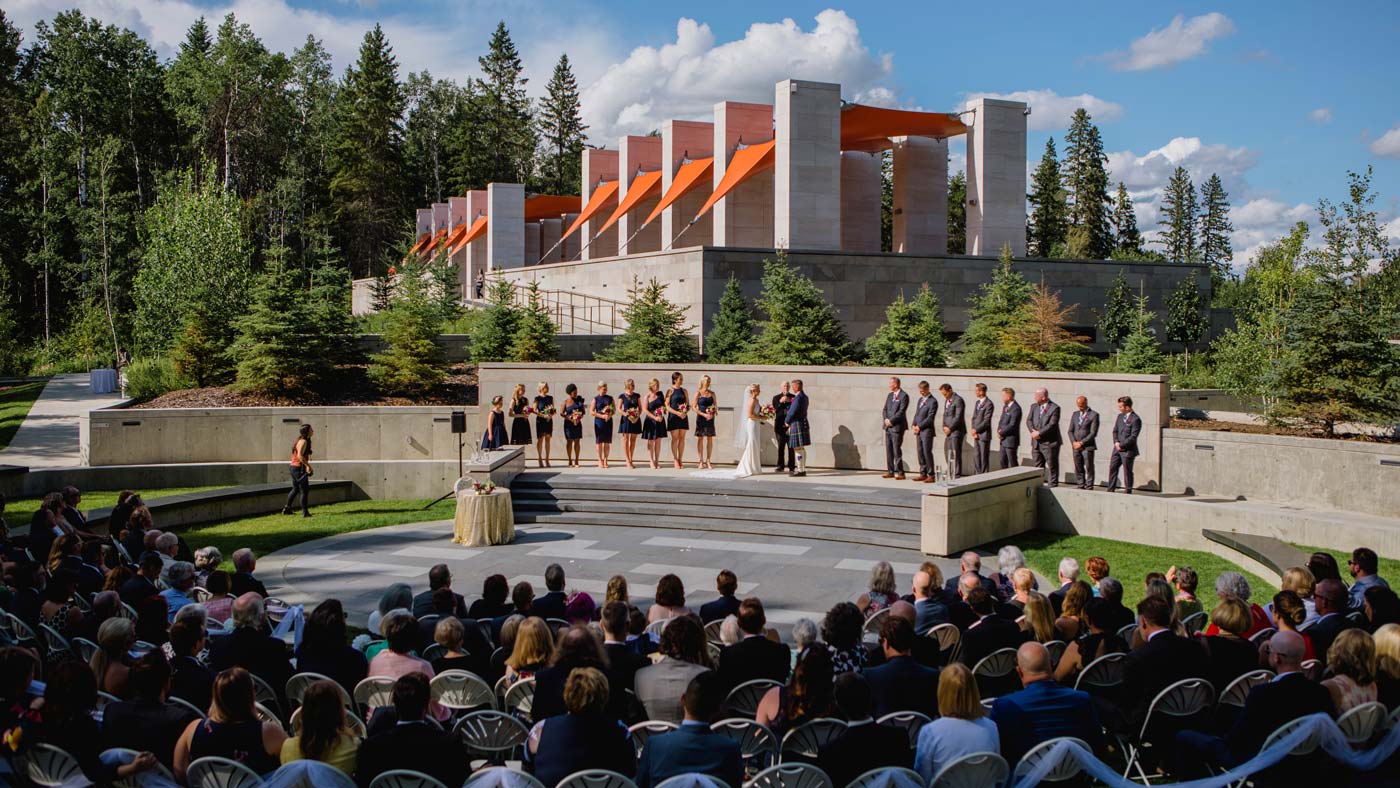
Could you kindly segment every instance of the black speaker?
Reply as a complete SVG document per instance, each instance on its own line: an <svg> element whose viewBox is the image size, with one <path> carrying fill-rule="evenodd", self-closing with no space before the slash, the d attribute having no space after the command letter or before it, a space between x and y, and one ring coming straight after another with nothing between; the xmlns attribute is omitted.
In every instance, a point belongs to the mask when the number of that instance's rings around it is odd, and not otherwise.
<svg viewBox="0 0 1400 788"><path fill-rule="evenodd" d="M462 434L466 432L466 415L464 411L453 411L451 414L451 430L453 434Z"/></svg>

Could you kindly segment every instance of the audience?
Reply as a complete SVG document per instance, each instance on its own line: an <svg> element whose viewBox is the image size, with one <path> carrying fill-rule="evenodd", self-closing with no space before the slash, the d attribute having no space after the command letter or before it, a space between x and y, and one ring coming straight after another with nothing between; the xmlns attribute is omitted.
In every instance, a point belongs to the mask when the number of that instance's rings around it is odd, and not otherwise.
<svg viewBox="0 0 1400 788"><path fill-rule="evenodd" d="M894 615L893 611L880 624L880 644L884 658L883 664L864 670L872 696L875 716L879 718L896 711L918 711L933 718L937 716L936 700L939 692L939 671L919 663L912 655L915 639L913 625L906 617ZM1006 623L1015 630L1015 624ZM907 603L896 602L907 607Z"/></svg>
<svg viewBox="0 0 1400 788"><path fill-rule="evenodd" d="M1313 650L1319 658L1326 658L1333 641L1342 631L1352 628L1354 624L1347 616L1348 594L1340 580L1327 579L1318 581L1314 593L1316 610L1318 619L1305 630L1312 642Z"/></svg>
<svg viewBox="0 0 1400 788"><path fill-rule="evenodd" d="M256 557L251 549L242 548L233 552L232 561L235 570L230 583L230 593L235 597L240 597L247 593L255 593L262 597L268 596L265 586L253 574L256 570Z"/></svg>
<svg viewBox="0 0 1400 788"><path fill-rule="evenodd" d="M961 592L959 586L963 577L969 573L975 576L977 583L995 597L997 593L997 585L993 580L980 574L981 564L981 556L974 551L965 551L959 558L959 571L957 575L949 577L944 585L944 592L949 595L957 595Z"/></svg>
<svg viewBox="0 0 1400 788"><path fill-rule="evenodd" d="M1342 580L1340 568L1336 559L1332 554L1324 551L1318 551L1310 555L1307 566L1317 583L1326 580Z"/></svg>
<svg viewBox="0 0 1400 788"><path fill-rule="evenodd" d="M1123 679L1112 715L1107 718L1110 727L1116 730L1137 732L1141 727L1151 702L1161 690L1178 681L1189 678L1207 678L1210 672L1205 653L1199 644L1171 630L1174 608L1172 601L1150 594L1138 603L1138 635L1143 643L1129 652L1123 663Z"/></svg>
<svg viewBox="0 0 1400 788"><path fill-rule="evenodd" d="M282 749L287 737L281 725L275 722L263 722L258 718L255 708L255 687L250 673L241 667L233 667L219 673L214 682L212 699L207 718L190 722L176 744L174 756L174 775L184 782L190 763L203 757L216 756L236 761L259 775L264 775L278 768Z"/></svg>
<svg viewBox="0 0 1400 788"><path fill-rule="evenodd" d="M329 764L349 776L355 775L360 741L349 726L340 691L334 682L322 680L309 684L303 695L300 711L298 735L285 740L280 750L280 763L285 764L299 760L313 760Z"/></svg>
<svg viewBox="0 0 1400 788"><path fill-rule="evenodd" d="M812 719L830 716L832 711L832 682L834 674L829 653L825 649L809 648L798 660L787 684L770 689L761 700L756 715L757 722L766 726L780 739L788 730Z"/></svg>
<svg viewBox="0 0 1400 788"><path fill-rule="evenodd" d="M553 650L553 635L548 625L543 619L536 617L527 617L520 621L515 631L512 649L505 661L505 675L508 680L507 684L512 684L521 679L533 678L539 670L545 666Z"/></svg>
<svg viewBox="0 0 1400 788"><path fill-rule="evenodd" d="M734 595L739 589L739 577L727 569L721 569L719 574L715 576L715 590L719 592L719 599L708 602L700 606L700 623L707 624L713 621L723 621L726 616L731 616L739 612L739 598Z"/></svg>
<svg viewBox="0 0 1400 788"><path fill-rule="evenodd" d="M1016 623L996 614L994 599L984 588L976 587L968 592L966 601L978 619L962 633L962 662L974 668L982 659L999 650L1007 648L1017 648L1025 639L1025 634Z"/></svg>
<svg viewBox="0 0 1400 788"><path fill-rule="evenodd" d="M846 785L868 770L885 767L911 767L913 761L908 732L899 727L878 725L871 713L872 701L870 685L859 672L843 672L835 678L833 686L833 700L839 717L847 722L847 728L833 740L821 746L818 753L817 764L831 778L834 785Z"/></svg>
<svg viewBox="0 0 1400 788"><path fill-rule="evenodd" d="M368 663L363 653L346 643L346 614L339 599L327 599L314 607L306 617L301 644L296 653L298 671L316 673L331 679L349 693L353 693L355 686L368 675Z"/></svg>
<svg viewBox="0 0 1400 788"><path fill-rule="evenodd" d="M159 594L166 601L168 621L173 622L178 611L187 605L194 603L194 599L189 595L196 583L194 564L181 561L171 563L166 573L166 582L168 587Z"/></svg>
<svg viewBox="0 0 1400 788"><path fill-rule="evenodd" d="M1085 628L1082 619L1084 610L1087 604L1094 596L1094 589L1084 580L1075 580L1066 587L1055 623L1056 639L1066 642L1073 642Z"/></svg>
<svg viewBox="0 0 1400 788"><path fill-rule="evenodd" d="M1004 600L999 610L1000 614L1010 619L1015 620L1025 615L1025 604L1034 590L1035 583L1034 574L1029 568L1019 567L1009 575L1009 585L1005 587L999 586L999 596Z"/></svg>
<svg viewBox="0 0 1400 788"><path fill-rule="evenodd" d="M417 623L410 612L400 610L391 612L383 621L387 647L371 659L368 665L368 675L395 679L408 673L421 673L430 680L436 675L431 664L414 654L418 639ZM447 721L451 715L450 710L432 701L428 712L439 722Z"/></svg>
<svg viewBox="0 0 1400 788"><path fill-rule="evenodd" d="M195 571L197 585L203 586L207 583L209 575L218 569L223 560L222 553L216 546L206 546L195 550L193 564Z"/></svg>
<svg viewBox="0 0 1400 788"><path fill-rule="evenodd" d="M410 611L412 604L412 587L405 583L394 583L389 585L381 595L376 608L368 617L366 628L371 632L378 632L382 635L383 618L393 611L398 610Z"/></svg>
<svg viewBox="0 0 1400 788"><path fill-rule="evenodd" d="M1272 617L1278 631L1290 631L1300 634L1305 644L1304 661L1316 658L1311 636L1300 631L1307 617L1307 609L1294 591L1284 590L1275 594L1271 606ZM1260 653L1261 663L1266 662L1267 656L1261 647Z"/></svg>
<svg viewBox="0 0 1400 788"><path fill-rule="evenodd" d="M822 622L822 639L821 644L829 653L834 671L839 674L849 671L858 671L863 669L868 659L868 653L863 644L863 629L864 619L859 610L852 602L841 602L833 606L827 613Z"/></svg>
<svg viewBox="0 0 1400 788"><path fill-rule="evenodd" d="M1016 670L1023 686L1022 690L994 699L990 716L999 731L1000 743L999 751L1009 763L1015 763L1034 746L1051 738L1069 736L1082 739L1097 751L1102 747L1102 735L1098 715L1089 694L1057 684L1053 677L1049 652L1040 643L1025 643L1018 649Z"/></svg>
<svg viewBox="0 0 1400 788"><path fill-rule="evenodd" d="M948 606L941 591L935 597L934 590L941 587L941 575L935 566L931 572L923 568L914 575L912 582L912 597L909 601L913 604L916 614L915 632L919 636L926 635L929 630L936 626L950 622Z"/></svg>
<svg viewBox="0 0 1400 788"><path fill-rule="evenodd" d="M283 692L286 682L294 672L288 659L285 643L263 632L266 624L263 597L255 592L247 592L237 598L232 608L233 632L213 639L209 646L209 667L216 671L224 671L233 667L239 667L262 680L276 692L280 703L285 706ZM218 684L216 679L215 688L216 696Z"/></svg>
<svg viewBox="0 0 1400 788"><path fill-rule="evenodd" d="M1189 566L1171 567L1166 574L1166 581L1175 588L1175 609L1177 619L1184 619L1204 610L1203 604L1196 598L1196 592L1199 582L1198 573Z"/></svg>
<svg viewBox="0 0 1400 788"><path fill-rule="evenodd" d="M1292 592L1304 606L1305 612L1305 623L1310 626L1317 618L1313 593L1316 583L1311 573L1306 567L1296 566L1288 569L1283 573L1280 590ZM1272 602L1264 608L1271 620L1275 619Z"/></svg>
<svg viewBox="0 0 1400 788"><path fill-rule="evenodd" d="M452 576L449 567L445 564L437 564L430 569L428 575L429 586L427 590L414 597L410 608L413 615L420 619L431 614L442 613L437 607L433 597L435 592L446 588L451 595L451 604L447 614L459 617L467 616L467 606L462 596L451 591Z"/></svg>
<svg viewBox="0 0 1400 788"><path fill-rule="evenodd" d="M736 620L741 639L732 645L726 646L720 653L718 668L722 686L728 691L745 682L757 679L766 679L784 683L789 675L791 654L787 647L766 637L766 618L762 601L751 596L738 605Z"/></svg>
<svg viewBox="0 0 1400 788"><path fill-rule="evenodd" d="M626 602L614 600L605 604L601 614L600 625L604 635L603 649L609 665L608 675L610 687L619 692L626 690L635 691L635 675L638 670L651 664L649 660L630 648L626 643L628 623L628 607ZM632 714L628 714L625 719L630 719Z"/></svg>
<svg viewBox="0 0 1400 788"><path fill-rule="evenodd" d="M667 619L690 614L690 610L685 605L685 597L684 586L680 578L674 574L662 575L657 584L653 604L649 609L646 618L648 624Z"/></svg>
<svg viewBox="0 0 1400 788"><path fill-rule="evenodd" d="M1389 588L1388 583L1378 575L1378 557L1375 551L1365 547L1359 547L1353 550L1347 567L1354 581L1349 590L1349 607L1354 610L1361 610L1367 590L1374 587Z"/></svg>
<svg viewBox="0 0 1400 788"><path fill-rule="evenodd" d="M209 619L223 625L231 616L232 612L233 598L230 594L231 577L228 573L221 570L211 571L205 581L205 588L210 594L204 603Z"/></svg>
<svg viewBox="0 0 1400 788"><path fill-rule="evenodd" d="M659 647L661 658L653 664L636 671L634 678L635 692L649 719L679 723L683 718L681 699L685 689L696 674L712 669L703 628L697 618L691 615L682 615L671 620L662 629Z"/></svg>
<svg viewBox="0 0 1400 788"><path fill-rule="evenodd" d="M578 669L594 668L607 678L608 663L601 643L586 626L574 626L561 633L547 665L536 674L531 719L536 722L565 713L564 689L569 676ZM622 687L613 687L609 681L607 714L616 719L624 719L627 715L625 695Z"/></svg>
<svg viewBox="0 0 1400 788"><path fill-rule="evenodd" d="M72 600L77 588L77 574L69 569L60 569L51 575L44 589L43 601L39 609L40 623L48 626L66 638L73 636L82 623L83 610Z"/></svg>
<svg viewBox="0 0 1400 788"><path fill-rule="evenodd" d="M1059 587L1047 596L1057 617L1061 614L1064 599L1071 585L1078 579L1080 568L1078 561L1071 557L1063 557L1059 563L1058 570Z"/></svg>
<svg viewBox="0 0 1400 788"><path fill-rule="evenodd" d="M1000 737L997 725L987 717L971 670L961 663L953 663L940 672L937 687L937 713L932 722L924 725L920 731L917 743L914 768L925 781L931 781L946 766L959 758L976 753L999 753Z"/></svg>
<svg viewBox="0 0 1400 788"><path fill-rule="evenodd" d="M493 619L499 616L509 615L513 610L513 606L507 601L510 590L506 576L499 574L487 575L483 582L481 598L472 602L467 615L470 619Z"/></svg>
<svg viewBox="0 0 1400 788"><path fill-rule="evenodd" d="M64 750L76 760L84 776L98 784L107 784L113 780L128 778L154 767L158 763L155 755L148 751L142 751L132 763L117 767L104 764L99 757L103 748L98 724L95 717L97 690L92 672L79 662L60 662L50 670L37 716L40 724L34 732L38 740Z"/></svg>
<svg viewBox="0 0 1400 788"><path fill-rule="evenodd" d="M120 698L127 696L130 669L126 662L128 653L136 641L134 624L131 620L123 618L110 618L98 628L97 649L91 658L90 669L95 678L96 690L108 693Z"/></svg>
<svg viewBox="0 0 1400 788"><path fill-rule="evenodd" d="M1088 632L1078 640L1069 643L1055 668L1055 679L1066 685L1072 685L1078 673L1095 660L1110 653L1123 653L1127 651L1127 645L1117 633L1116 622L1109 619L1114 613L1111 602L1105 597L1090 600L1085 612ZM1113 578L1105 578L1100 584L1105 584Z"/></svg>
<svg viewBox="0 0 1400 788"><path fill-rule="evenodd" d="M397 724L367 738L360 747L357 758L356 777L359 786L365 788L382 773L399 769L408 769L424 773L449 786L459 786L465 781L469 768L468 754L460 738L426 721L430 700L429 678L423 674L414 672L401 676L395 681L392 692L392 703Z"/></svg>
<svg viewBox="0 0 1400 788"><path fill-rule="evenodd" d="M587 625L595 621L597 617L597 606L590 594L580 591L576 591L569 596L566 602L564 619L571 625Z"/></svg>
<svg viewBox="0 0 1400 788"><path fill-rule="evenodd" d="M1021 623L1029 639L1043 644L1057 639L1058 635L1055 625L1056 618L1053 606L1047 597L1036 592L1031 592L1024 606L1024 617Z"/></svg>
<svg viewBox="0 0 1400 788"><path fill-rule="evenodd" d="M1084 571L1090 578L1089 583L1093 596L1100 596L1099 582L1110 574L1110 565L1105 558L1098 556L1091 556L1084 562Z"/></svg>
<svg viewBox="0 0 1400 788"><path fill-rule="evenodd" d="M1327 667L1332 675L1320 682L1328 691L1337 714L1342 714L1355 707L1378 699L1378 688L1375 678L1375 648L1372 636L1362 630L1353 628L1339 633L1327 651Z"/></svg>
<svg viewBox="0 0 1400 788"><path fill-rule="evenodd" d="M536 723L528 737L528 751L533 760L535 776L547 786L555 785L574 772L589 769L607 769L630 777L635 773L636 758L627 728L622 722L606 713L610 691L606 677L597 668L585 667L570 673L564 686L563 699L567 712Z"/></svg>
<svg viewBox="0 0 1400 788"><path fill-rule="evenodd" d="M159 555L154 552L146 552L141 554L137 573L123 584L118 590L121 599L125 604L133 606L148 597L158 595L161 590L157 584L164 565Z"/></svg>
<svg viewBox="0 0 1400 788"><path fill-rule="evenodd" d="M1216 595L1222 601L1233 598L1245 603L1250 613L1251 621L1249 628L1241 636L1248 638L1272 625L1268 616L1260 606L1249 602L1251 589L1245 577L1238 572L1227 571L1218 576L1216 582ZM1204 631L1207 636L1219 634L1219 627L1214 622Z"/></svg>
<svg viewBox="0 0 1400 788"><path fill-rule="evenodd" d="M1122 604L1123 592L1122 582L1112 576L1102 578L1098 583L1099 597L1107 604L1104 611L1104 617L1102 621L1105 629L1114 633L1134 623L1135 617L1133 610ZM1178 593L1177 608L1177 615L1180 616L1181 602Z"/></svg>
<svg viewBox="0 0 1400 788"><path fill-rule="evenodd" d="M1015 577L1018 570L1025 568L1025 558L1023 552L1017 547L1013 545L1004 545L997 551L998 571L989 576L996 588L996 597L1002 601L1009 601L1016 592ZM1026 590L1035 590L1038 586L1034 578L1035 574L1031 573L1031 586Z"/></svg>
<svg viewBox="0 0 1400 788"><path fill-rule="evenodd" d="M1390 623L1400 623L1400 598L1392 589L1374 586L1365 592L1362 611L1367 621L1367 630L1373 632L1380 627Z"/></svg>
<svg viewBox="0 0 1400 788"><path fill-rule="evenodd" d="M1243 637L1252 623L1249 607L1240 599L1233 597L1226 597L1211 611L1210 618L1219 634L1205 635L1198 639L1209 661L1208 677L1217 694L1223 692L1228 685L1241 675L1256 669L1259 663L1259 654L1256 645Z"/></svg>
<svg viewBox="0 0 1400 788"><path fill-rule="evenodd" d="M510 612L501 614L492 620L491 626L495 639L499 644L503 636L502 629L506 621L513 616L519 617L523 619L538 617L533 608L534 596L533 586L525 581L520 581L511 589L511 601Z"/></svg>
<svg viewBox="0 0 1400 788"><path fill-rule="evenodd" d="M564 569L558 564L550 564L545 571L544 578L547 592L542 596L535 598L532 606L533 614L546 619L565 619L567 596L564 590L566 581Z"/></svg>
<svg viewBox="0 0 1400 788"><path fill-rule="evenodd" d="M152 753L163 766L173 769L175 746L182 733L198 716L185 707L167 700L171 685L171 668L161 651L153 651L145 654L131 667L129 681L131 700L110 703L103 709L102 730L102 749L123 748Z"/></svg>
<svg viewBox="0 0 1400 788"><path fill-rule="evenodd" d="M650 788L671 777L684 774L702 774L720 780L730 787L742 786L744 771L740 746L736 740L712 730L711 726L719 717L724 703L725 689L718 674L712 671L696 674L687 686L682 699L684 716L677 731L650 736L637 759L635 782L639 788Z"/></svg>
<svg viewBox="0 0 1400 788"><path fill-rule="evenodd" d="M1378 699L1392 714L1400 705L1400 624L1388 623L1378 628L1373 637L1376 659L1376 681L1378 689Z"/></svg>
<svg viewBox="0 0 1400 788"><path fill-rule="evenodd" d="M210 704L215 673L198 660L198 655L205 649L206 637L204 626L193 620L177 620L170 628L170 646L173 656L170 662L170 685L169 696L182 699L201 709L207 709Z"/></svg>
<svg viewBox="0 0 1400 788"><path fill-rule="evenodd" d="M431 662L436 675L448 670L465 670L483 677L489 673L489 653L483 652L480 657L466 651L463 644L467 630L462 621L452 615L439 619L433 629L433 642L442 648L441 654Z"/></svg>

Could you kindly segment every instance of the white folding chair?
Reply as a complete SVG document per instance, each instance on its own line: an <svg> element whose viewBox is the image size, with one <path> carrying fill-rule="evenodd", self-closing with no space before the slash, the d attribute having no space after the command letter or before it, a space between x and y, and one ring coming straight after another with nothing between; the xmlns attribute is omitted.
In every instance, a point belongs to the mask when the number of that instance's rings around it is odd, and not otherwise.
<svg viewBox="0 0 1400 788"><path fill-rule="evenodd" d="M461 718L453 730L454 735L460 737L466 745L470 755L480 756L495 764L503 764L516 750L525 746L530 730L517 718L507 713L493 710L471 712Z"/></svg>
<svg viewBox="0 0 1400 788"><path fill-rule="evenodd" d="M250 672L249 674L253 681L255 689L255 701L264 705L271 709L280 716L281 711L276 692L265 680Z"/></svg>
<svg viewBox="0 0 1400 788"><path fill-rule="evenodd" d="M780 758L786 762L789 755L796 755L806 758L815 758L821 746L828 744L845 732L847 725L845 721L833 718L816 718L803 723L788 731L782 740Z"/></svg>
<svg viewBox="0 0 1400 788"><path fill-rule="evenodd" d="M1011 648L1004 648L993 652L980 660L973 668L974 679L979 680L979 688L984 688L984 695L992 688L996 688L1002 683L1016 670L1017 660L1017 649Z"/></svg>
<svg viewBox="0 0 1400 788"><path fill-rule="evenodd" d="M772 766L760 772L746 784L744 788L836 788L827 774L817 767L806 763L785 763Z"/></svg>
<svg viewBox="0 0 1400 788"><path fill-rule="evenodd" d="M201 719L206 718L206 713L192 703L178 696L171 695L167 697L168 702L172 703L184 708L190 712L196 715Z"/></svg>
<svg viewBox="0 0 1400 788"><path fill-rule="evenodd" d="M80 637L74 637L70 642L78 656L82 661L90 663L93 656L100 648L95 643L87 639Z"/></svg>
<svg viewBox="0 0 1400 788"><path fill-rule="evenodd" d="M547 788L539 779L530 774L503 766L494 766L481 769L471 774L461 788Z"/></svg>
<svg viewBox="0 0 1400 788"><path fill-rule="evenodd" d="M23 765L19 771L28 777L29 781L35 785L47 788L61 785L70 780L83 780L83 774L77 760L65 750L46 744L37 743L32 745L23 757Z"/></svg>
<svg viewBox="0 0 1400 788"><path fill-rule="evenodd" d="M635 755L639 758L646 742L654 735L669 732L679 729L677 724L662 720L649 720L636 723L628 728L630 738L634 748Z"/></svg>
<svg viewBox="0 0 1400 788"><path fill-rule="evenodd" d="M1206 628L1208 621L1208 614L1204 611L1199 611L1182 619L1181 623L1188 635L1193 636L1202 630Z"/></svg>
<svg viewBox="0 0 1400 788"><path fill-rule="evenodd" d="M599 769L577 771L561 780L556 788L636 788L635 783L627 777L614 771Z"/></svg>
<svg viewBox="0 0 1400 788"><path fill-rule="evenodd" d="M447 649L440 644L434 643L423 650L421 658L430 663L434 663L437 660L444 657L447 653Z"/></svg>
<svg viewBox="0 0 1400 788"><path fill-rule="evenodd" d="M1116 634L1127 643L1131 646L1134 632L1137 628L1137 623L1130 623L1120 628Z"/></svg>
<svg viewBox="0 0 1400 788"><path fill-rule="evenodd" d="M931 718L921 712L913 711L895 711L887 714L875 720L878 724L901 728L906 731L912 748L917 746L919 734L923 726L931 722Z"/></svg>
<svg viewBox="0 0 1400 788"><path fill-rule="evenodd" d="M1081 670L1075 682L1074 689L1088 692L1092 694L1095 690L1104 690L1113 688L1122 684L1123 661L1126 655L1121 653L1110 653L1095 659Z"/></svg>
<svg viewBox="0 0 1400 788"><path fill-rule="evenodd" d="M1075 737L1056 737L1041 742L1029 750L1018 763L1013 774L1013 781L1018 781L1041 763L1052 756L1052 751L1059 742L1067 742L1081 749L1092 758L1093 754L1092 748L1083 740ZM1077 777L1084 770L1080 762L1069 749L1062 749L1048 772L1041 778L1041 782L1063 782Z"/></svg>
<svg viewBox="0 0 1400 788"><path fill-rule="evenodd" d="M1057 667L1067 648L1067 644L1061 640L1051 640L1043 644L1050 656L1052 668Z"/></svg>
<svg viewBox="0 0 1400 788"><path fill-rule="evenodd" d="M1366 745L1386 718L1387 708L1379 702L1367 702L1352 708L1337 718L1336 722L1349 743L1354 748Z"/></svg>
<svg viewBox="0 0 1400 788"><path fill-rule="evenodd" d="M416 771L404 769L382 772L369 784L369 788L448 788L444 784L429 775Z"/></svg>
<svg viewBox="0 0 1400 788"><path fill-rule="evenodd" d="M301 672L290 677L284 686L284 692L288 702L293 708L298 707L302 704L304 694L309 686L318 681L326 681L331 683L336 689L342 700L343 705L348 708L354 709L354 702L350 695L336 682L328 676L313 672Z"/></svg>
<svg viewBox="0 0 1400 788"><path fill-rule="evenodd" d="M1249 637L1249 640L1257 646L1261 646L1270 639L1277 633L1277 629L1270 627L1265 627Z"/></svg>
<svg viewBox="0 0 1400 788"><path fill-rule="evenodd" d="M723 619L717 619L705 625L704 631L707 641L714 644L723 645L721 634Z"/></svg>
<svg viewBox="0 0 1400 788"><path fill-rule="evenodd" d="M76 652L67 639L48 625L40 623L39 628L39 633L42 638L44 648L50 656L64 655L76 656Z"/></svg>
<svg viewBox="0 0 1400 788"><path fill-rule="evenodd" d="M259 702L255 702L255 715L261 722L268 722L283 726L283 722L276 712Z"/></svg>
<svg viewBox="0 0 1400 788"><path fill-rule="evenodd" d="M534 678L517 680L506 692L502 702L504 711L521 716L528 716L532 710L533 698L536 687Z"/></svg>
<svg viewBox="0 0 1400 788"><path fill-rule="evenodd" d="M939 644L941 662L945 665L950 664L959 658L961 651L961 634L957 627L949 622L932 627L925 636L935 638Z"/></svg>
<svg viewBox="0 0 1400 788"><path fill-rule="evenodd" d="M1301 664L1302 671L1309 680L1315 682L1321 679L1325 669L1325 664L1319 659L1304 660Z"/></svg>
<svg viewBox="0 0 1400 788"><path fill-rule="evenodd" d="M188 767L186 781L189 788L255 788L264 784L262 778L246 766L227 758L210 756L195 760Z"/></svg>
<svg viewBox="0 0 1400 788"><path fill-rule="evenodd" d="M478 676L466 670L448 670L435 676L430 683L431 698L441 705L457 712L466 710L487 709L495 709L495 694L491 686Z"/></svg>
<svg viewBox="0 0 1400 788"><path fill-rule="evenodd" d="M711 775L693 772L672 776L656 784L654 788L693 788L698 785L703 785L709 788L731 788L725 781Z"/></svg>
<svg viewBox="0 0 1400 788"><path fill-rule="evenodd" d="M176 783L174 776L163 764L157 763L153 768L139 772L128 777L116 779L112 782L113 788L146 788L146 786L168 786ZM140 754L135 750L124 748L111 748L101 753L104 757L113 755L122 757L122 763L129 763L137 758Z"/></svg>
<svg viewBox="0 0 1400 788"><path fill-rule="evenodd" d="M8 612L3 615L8 622L8 629L19 644L23 645L30 644L37 649L42 649L42 643L37 633L21 619L13 614Z"/></svg>
<svg viewBox="0 0 1400 788"><path fill-rule="evenodd" d="M746 770L755 772L768 767L777 761L780 753L780 744L775 734L768 728L752 719L736 717L719 720L711 725L712 730L738 742Z"/></svg>
<svg viewBox="0 0 1400 788"><path fill-rule="evenodd" d="M925 788L924 783L920 775L911 769L903 767L880 767L864 772L848 784L847 788Z"/></svg>
<svg viewBox="0 0 1400 788"><path fill-rule="evenodd" d="M1254 687L1267 683L1273 679L1275 675L1272 671L1261 669L1245 673L1232 680L1221 693L1218 701L1219 705L1242 708L1249 693Z"/></svg>
<svg viewBox="0 0 1400 788"><path fill-rule="evenodd" d="M1126 780L1133 769L1137 769L1139 777L1146 785L1150 780L1142 764L1142 752L1152 746L1147 735L1156 717L1165 716L1179 718L1188 718L1201 713L1212 706L1215 700L1214 690L1210 683L1202 678L1179 680L1160 691L1150 704L1142 725L1135 739L1126 739L1121 736L1116 737L1122 750L1126 755L1126 764L1123 776Z"/></svg>
<svg viewBox="0 0 1400 788"><path fill-rule="evenodd" d="M206 589L200 586L196 586L191 589L190 597L194 602L202 604L206 602L213 595Z"/></svg>
<svg viewBox="0 0 1400 788"><path fill-rule="evenodd" d="M966 755L951 762L942 768L932 779L929 788L985 788L989 786L999 786L1006 780L1010 767L1000 755L990 752L981 752Z"/></svg>
<svg viewBox="0 0 1400 788"><path fill-rule="evenodd" d="M782 687L781 683L768 679L756 679L741 683L728 693L724 706L728 714L750 718L756 717L757 710L764 696L774 687Z"/></svg>
<svg viewBox="0 0 1400 788"><path fill-rule="evenodd" d="M889 617L891 608L886 607L877 611L865 619L862 631L865 640L872 642L878 642L879 634L882 622Z"/></svg>
<svg viewBox="0 0 1400 788"><path fill-rule="evenodd" d="M654 641L658 640L664 627L673 619L668 618L658 620L647 625L644 633Z"/></svg>
<svg viewBox="0 0 1400 788"><path fill-rule="evenodd" d="M360 681L355 687L352 695L362 717L375 708L392 705L392 692L394 679L380 676L371 676Z"/></svg>
<svg viewBox="0 0 1400 788"><path fill-rule="evenodd" d="M283 765L267 777L266 783L281 788L356 788L355 781L337 768L322 762L303 759Z"/></svg>

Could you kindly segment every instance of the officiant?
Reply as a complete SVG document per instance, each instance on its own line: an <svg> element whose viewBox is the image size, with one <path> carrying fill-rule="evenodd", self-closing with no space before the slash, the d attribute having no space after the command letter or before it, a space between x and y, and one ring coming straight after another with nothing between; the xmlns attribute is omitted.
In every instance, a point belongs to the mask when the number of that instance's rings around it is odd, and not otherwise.
<svg viewBox="0 0 1400 788"><path fill-rule="evenodd" d="M771 405L774 411L773 426L778 448L776 473L794 470L793 454L788 444L789 435L786 420L788 410L793 398L789 381L783 381L781 385L781 391L772 398Z"/></svg>

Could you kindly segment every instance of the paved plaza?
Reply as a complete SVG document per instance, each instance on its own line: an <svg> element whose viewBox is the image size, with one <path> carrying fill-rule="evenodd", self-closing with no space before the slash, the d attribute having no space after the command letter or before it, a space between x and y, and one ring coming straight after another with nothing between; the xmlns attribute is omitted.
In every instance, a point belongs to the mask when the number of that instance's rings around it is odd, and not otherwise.
<svg viewBox="0 0 1400 788"><path fill-rule="evenodd" d="M108 407L123 401L121 393L92 394L87 373L54 375L46 385L8 445L0 454L0 464L41 468L72 467L82 465L79 428L80 417L91 410Z"/></svg>

